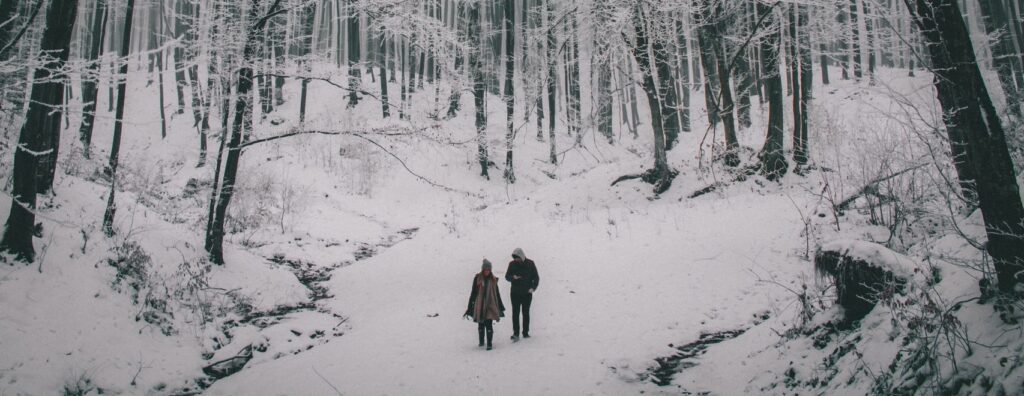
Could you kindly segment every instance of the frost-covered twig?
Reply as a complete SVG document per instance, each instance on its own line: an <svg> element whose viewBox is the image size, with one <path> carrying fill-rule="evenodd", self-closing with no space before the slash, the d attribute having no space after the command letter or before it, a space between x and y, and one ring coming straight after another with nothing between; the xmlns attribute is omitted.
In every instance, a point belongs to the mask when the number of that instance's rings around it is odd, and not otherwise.
<svg viewBox="0 0 1024 396"><path fill-rule="evenodd" d="M315 374L334 390L337 395L342 395L342 392L323 376L318 372L315 366L311 366L311 367Z"/></svg>

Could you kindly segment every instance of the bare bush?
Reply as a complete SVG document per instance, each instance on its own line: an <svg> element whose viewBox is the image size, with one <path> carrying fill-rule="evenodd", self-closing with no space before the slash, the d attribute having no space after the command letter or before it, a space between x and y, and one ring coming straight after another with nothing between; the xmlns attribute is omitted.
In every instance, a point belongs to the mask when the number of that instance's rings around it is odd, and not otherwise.
<svg viewBox="0 0 1024 396"><path fill-rule="evenodd" d="M266 173L258 170L239 174L239 179L235 185L235 195L228 212L226 228L229 233L240 233L250 230L254 231L275 218L274 212L277 198L274 193L275 179Z"/></svg>

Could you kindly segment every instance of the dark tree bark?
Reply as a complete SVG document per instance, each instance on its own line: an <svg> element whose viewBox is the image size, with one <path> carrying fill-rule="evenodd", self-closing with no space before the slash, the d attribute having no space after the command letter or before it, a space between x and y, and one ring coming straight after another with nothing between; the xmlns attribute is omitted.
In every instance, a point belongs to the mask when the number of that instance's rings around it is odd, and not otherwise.
<svg viewBox="0 0 1024 396"><path fill-rule="evenodd" d="M679 114L680 118L680 128L681 132L691 132L690 107L690 74L688 41L686 37L683 22L685 18L682 14L676 17L676 27L678 58L678 64L677 69L679 77L678 85L680 94L681 106Z"/></svg>
<svg viewBox="0 0 1024 396"><path fill-rule="evenodd" d="M267 11L267 16L260 17L262 0L252 0L248 19L254 22L247 35L237 76L235 106L235 113L226 147L227 153L224 163L221 185L216 199L212 200L212 215L206 235L205 248L213 262L217 264L224 264L223 250L224 226L228 207L233 195L241 152L241 145L245 124L245 119L250 110L251 91L253 86L253 69L251 65L256 61L258 48L261 44L261 36L271 14L275 11L281 0L276 0Z"/></svg>
<svg viewBox="0 0 1024 396"><path fill-rule="evenodd" d="M864 14L865 28L866 45L868 53L868 71L869 85L873 85L876 83L875 76L875 72L877 61L876 49L877 43L877 34L874 27L874 17L872 16L869 1L863 1L861 5Z"/></svg>
<svg viewBox="0 0 1024 396"><path fill-rule="evenodd" d="M31 98L14 154L10 212L3 235L0 239L0 250L14 255L17 259L32 262L35 257L33 242L37 189L36 173L40 154L44 154L45 143L52 138L46 135L59 130L61 115L52 111L63 103L64 89L64 65L68 59L70 43L76 17L77 0L53 0L47 8L45 25L37 58L45 63L34 71Z"/></svg>
<svg viewBox="0 0 1024 396"><path fill-rule="evenodd" d="M680 124L679 119L675 77L672 66L673 47L669 40L655 37L651 42L654 49L654 58L659 92L662 106L661 113L663 118L662 123L665 135L665 150L671 150L678 139Z"/></svg>
<svg viewBox="0 0 1024 396"><path fill-rule="evenodd" d="M962 183L976 186L976 195L984 220L988 237L986 250L993 259L999 288L1003 293L1011 293L1020 280L1020 272L1024 267L1024 210L1002 123L992 103L978 66L970 36L955 0L917 0L912 4L906 0L929 51L937 94L944 113L944 121L951 144L958 157L954 159Z"/></svg>
<svg viewBox="0 0 1024 396"><path fill-rule="evenodd" d="M90 29L90 35L89 46L86 52L86 68L82 75L82 101L83 105L82 120L79 130L79 138L83 146L83 154L85 158L90 158L92 138L98 93L98 77L100 66L99 57L102 51L105 38L107 14L106 0L96 0L92 20L92 25Z"/></svg>
<svg viewBox="0 0 1024 396"><path fill-rule="evenodd" d="M697 34L700 58L700 66L704 73L703 83L707 114L709 122L712 128L716 128L720 119L717 99L720 95L719 79L717 75L717 71L714 47L713 42L717 39L709 29L709 24L700 13L704 13L708 7L706 0L702 0L696 11L695 21L698 23Z"/></svg>
<svg viewBox="0 0 1024 396"><path fill-rule="evenodd" d="M643 8L643 4L637 4L632 17L635 33L635 41L631 50L643 76L643 89L648 99L654 136L654 167L640 177L646 182L653 184L655 193L659 194L669 189L676 172L668 166L665 145L665 135L663 130L660 97L654 77L657 72L652 66L651 51L657 51L657 48L652 48L652 43L649 37L649 15Z"/></svg>
<svg viewBox="0 0 1024 396"><path fill-rule="evenodd" d="M307 57L313 54L314 48L313 33L316 10L316 5L315 3L303 11L302 17L304 22L300 28L303 53L301 54ZM299 118L300 125L304 123L306 114L309 78L302 78L300 92L300 114ZM306 58L299 61L299 68L305 73L311 73L310 61ZM382 99L385 106L385 118L387 115L387 99L386 82L383 86ZM386 42L383 39L381 43L382 49Z"/></svg>
<svg viewBox="0 0 1024 396"><path fill-rule="evenodd" d="M102 229L107 236L114 235L113 223L116 215L116 209L115 194L117 182L117 173L125 107L128 66L128 58L130 50L134 5L135 0L127 0L125 21L122 36L120 55L122 59L118 73L122 77L118 80L117 89L117 102L115 110L114 130L108 166L106 172L110 179L110 187L102 225Z"/></svg>
<svg viewBox="0 0 1024 396"><path fill-rule="evenodd" d="M157 69L158 91L158 98L161 126L161 139L166 138L167 132L167 125L165 111L165 106L164 91L165 87L163 75L165 67L164 64L164 53L162 49L156 52L155 57L155 62Z"/></svg>
<svg viewBox="0 0 1024 396"><path fill-rule="evenodd" d="M829 72L829 63L827 53L828 46L824 43L819 43L820 61L820 67L823 85L830 85Z"/></svg>
<svg viewBox="0 0 1024 396"><path fill-rule="evenodd" d="M381 65L379 73L380 73L380 78L379 80L381 92L382 112L382 118L390 118L390 106L388 96L388 83L387 68L385 65ZM382 32L380 39L380 50L382 53L386 52L386 44L387 40L385 34Z"/></svg>
<svg viewBox="0 0 1024 396"><path fill-rule="evenodd" d="M860 81L863 75L862 69L861 56L860 36L857 5L857 0L850 0L849 15L850 25L852 30L852 34L850 40L851 48L853 55L851 62L853 73L855 80Z"/></svg>
<svg viewBox="0 0 1024 396"><path fill-rule="evenodd" d="M361 80L361 73L359 63L361 62L360 33L360 18L355 6L355 1L350 1L348 13L347 30L348 41L347 45L348 53L349 95L347 108L353 108L358 105L360 98L357 93L360 88Z"/></svg>
<svg viewBox="0 0 1024 396"><path fill-rule="evenodd" d="M793 152L793 159L798 168L807 163L807 151L808 147L807 136L808 121L807 112L808 104L811 88L811 75L812 71L809 36L807 32L807 18L806 9L797 4L793 4L792 12L794 16L792 20L790 41L793 48L794 59L791 59L793 83L793 111L794 117Z"/></svg>
<svg viewBox="0 0 1024 396"><path fill-rule="evenodd" d="M996 39L991 43L992 62L999 78L1000 84L1006 96L1006 105L1010 114L1019 117L1021 113L1020 105L1021 101L1018 84L1018 77L1022 71L1021 59L1015 48L1012 35L1012 30L1007 17L1007 4L1004 4L1004 0L979 0L980 9L985 21L984 25L987 34Z"/></svg>
<svg viewBox="0 0 1024 396"><path fill-rule="evenodd" d="M577 144L582 141L581 103L579 49L579 40L576 10L570 10L568 15L570 28L568 53L570 60L567 65L568 69L567 79L568 86L567 95L569 99L569 110L567 114L569 117L569 128L571 133L575 135Z"/></svg>
<svg viewBox="0 0 1024 396"><path fill-rule="evenodd" d="M555 20L553 0L546 0L547 22L547 51L548 73L547 79L548 109L549 145L550 146L549 161L553 164L557 164L556 139L556 134L555 130L556 126L557 84L558 73L557 62L557 41L554 28Z"/></svg>
<svg viewBox="0 0 1024 396"><path fill-rule="evenodd" d="M849 71L851 64L849 48L848 44L851 39L844 29L840 35L837 45L839 54L837 57L839 61L841 70L841 77L843 80L847 80L851 77ZM840 7L837 13L837 22L839 26L845 28L848 22L847 13L844 7Z"/></svg>
<svg viewBox="0 0 1024 396"><path fill-rule="evenodd" d="M453 78L450 84L452 84L451 92L449 96L449 104L446 116L447 119L453 119L461 108L461 104L462 86L457 82L461 79ZM456 8L455 15L454 29L458 37L463 40L466 40L466 30L462 27L462 23L465 19L465 6L459 2L451 5ZM454 50L455 54L454 65L456 75L461 75L465 56L461 48L456 47Z"/></svg>
<svg viewBox="0 0 1024 396"><path fill-rule="evenodd" d="M185 43L183 42L175 46L173 52L177 101L178 107L176 111L179 114L185 114L185 99L184 88L188 83L185 76L186 70L185 60L186 54ZM174 38L184 39L187 34L188 27L185 21L189 17L187 5L184 1L176 3L175 15Z"/></svg>
<svg viewBox="0 0 1024 396"><path fill-rule="evenodd" d="M592 76L596 75L597 97L596 105L597 131L611 144L614 140L613 124L614 108L612 89L612 70L609 51L610 52L609 37L595 37L594 42L595 50L590 62L597 71L592 72ZM598 28L608 25L609 5L608 1L596 1L593 7L594 16Z"/></svg>
<svg viewBox="0 0 1024 396"><path fill-rule="evenodd" d="M272 69L275 73L273 84L274 84L274 103L276 107L282 106L284 102L283 90L286 80L282 73L285 62L285 35L286 23L279 21L267 27L271 30L271 35L273 51L273 67Z"/></svg>
<svg viewBox="0 0 1024 396"><path fill-rule="evenodd" d="M0 48L3 48L12 43L14 35L15 24L14 21L17 17L18 6L19 0L0 0L0 28ZM4 55L0 60L6 60L8 56Z"/></svg>
<svg viewBox="0 0 1024 396"><path fill-rule="evenodd" d="M505 58L504 100L506 104L506 166L504 172L504 177L507 183L515 183L515 177L513 165L513 147L515 134L514 127L514 117L515 95L514 83L515 59L515 38L514 21L515 11L514 0L504 0L505 5L504 14L505 46L506 51Z"/></svg>
<svg viewBox="0 0 1024 396"><path fill-rule="evenodd" d="M754 88L754 77L751 68L750 58L745 49L743 53L737 54L737 94L738 98L737 113L739 128L744 129L751 127L751 102L750 97Z"/></svg>
<svg viewBox="0 0 1024 396"><path fill-rule="evenodd" d="M737 166L740 162L738 154L739 145L737 139L734 112L734 103L731 90L729 61L722 43L723 39L721 32L721 28L723 24L720 3L711 3L704 1L699 11L699 22L701 26L701 47L708 46L715 63L705 65L705 71L715 70L714 75L717 79L717 89L712 100L718 117L723 123L726 146L724 161L727 166Z"/></svg>
<svg viewBox="0 0 1024 396"><path fill-rule="evenodd" d="M477 1L466 5L468 9L469 36L471 40L470 52L468 56L468 64L472 78L475 109L475 124L477 131L477 141L478 151L477 158L481 167L481 176L489 180L488 168L489 164L487 145L487 122L485 104L486 83L479 56L482 45L480 5Z"/></svg>
<svg viewBox="0 0 1024 396"><path fill-rule="evenodd" d="M758 17L765 15L764 25L768 30L760 43L761 60L767 99L769 106L768 128L764 145L760 153L761 166L760 173L770 180L777 180L785 175L789 168L783 151L784 141L784 113L782 80L780 72L779 59L781 35L778 24L772 23L772 7L757 1L757 9Z"/></svg>
<svg viewBox="0 0 1024 396"><path fill-rule="evenodd" d="M192 100L191 104L193 113L194 126L197 130L199 135L199 157L196 167L204 167L207 154L207 138L209 127L208 115L206 112L207 107L203 101L203 93L198 73L198 64L193 64L188 67L188 76L190 87Z"/></svg>
<svg viewBox="0 0 1024 396"><path fill-rule="evenodd" d="M408 70L408 47L406 38L402 38L400 41L397 57L400 59L396 62L399 70L400 76L399 84L400 86L400 96L399 119L408 119L407 109L408 101L408 97L410 93L408 81L407 82Z"/></svg>

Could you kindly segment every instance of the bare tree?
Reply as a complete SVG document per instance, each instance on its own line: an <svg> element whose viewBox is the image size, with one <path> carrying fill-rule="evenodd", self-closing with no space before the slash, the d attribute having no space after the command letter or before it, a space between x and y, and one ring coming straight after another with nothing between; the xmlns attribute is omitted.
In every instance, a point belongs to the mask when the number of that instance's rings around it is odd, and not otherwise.
<svg viewBox="0 0 1024 396"><path fill-rule="evenodd" d="M31 97L14 156L12 199L9 215L3 236L0 240L0 250L13 254L19 259L31 262L36 258L32 239L34 234L37 187L37 169L40 156L47 154L44 148L61 126L60 114L53 111L60 107L64 99L66 77L64 66L68 58L71 38L76 18L77 0L53 0L48 7L39 51L37 57L42 65L34 70Z"/></svg>
<svg viewBox="0 0 1024 396"><path fill-rule="evenodd" d="M106 235L111 237L114 233L113 224L117 208L115 200L115 194L117 186L117 174L122 133L123 129L127 79L132 28L135 0L127 0L125 21L120 52L121 62L118 73L122 76L117 85L117 101L115 115L113 136L108 165L105 171L110 180L107 202L104 214L102 228Z"/></svg>
<svg viewBox="0 0 1024 396"><path fill-rule="evenodd" d="M1024 211L1002 123L992 103L978 66L969 33L955 0L904 0L910 10L927 46L933 67L934 82L951 146L963 148L952 152L962 155L956 168L962 182L975 185L978 202L984 219L988 241L985 246L994 263L999 289L1005 293L1012 293L1024 269Z"/></svg>

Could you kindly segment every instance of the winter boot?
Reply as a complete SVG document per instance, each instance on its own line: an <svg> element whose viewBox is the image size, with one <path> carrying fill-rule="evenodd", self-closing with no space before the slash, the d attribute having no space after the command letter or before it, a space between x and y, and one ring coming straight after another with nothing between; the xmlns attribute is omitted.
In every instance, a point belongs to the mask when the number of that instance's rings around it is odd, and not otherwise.
<svg viewBox="0 0 1024 396"><path fill-rule="evenodd" d="M488 328L487 335L487 350L492 350L493 330L489 329Z"/></svg>
<svg viewBox="0 0 1024 396"><path fill-rule="evenodd" d="M485 344L485 331L483 327L479 327L481 328L478 328L479 342L479 347L483 347Z"/></svg>

